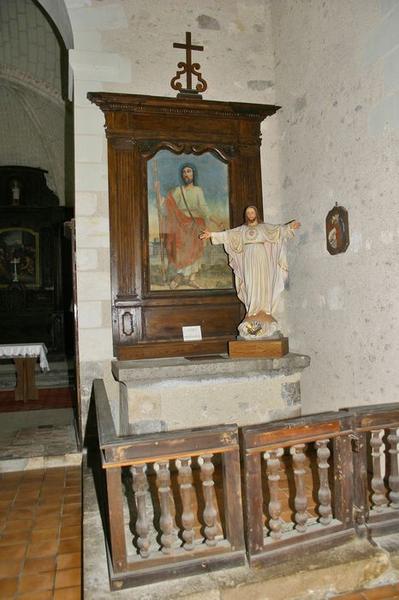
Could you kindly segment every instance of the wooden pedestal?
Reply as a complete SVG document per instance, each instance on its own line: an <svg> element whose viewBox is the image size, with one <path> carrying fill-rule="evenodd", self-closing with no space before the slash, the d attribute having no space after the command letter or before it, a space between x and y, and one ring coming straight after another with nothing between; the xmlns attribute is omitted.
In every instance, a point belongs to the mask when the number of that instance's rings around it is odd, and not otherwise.
<svg viewBox="0 0 399 600"><path fill-rule="evenodd" d="M288 353L289 349L288 338L279 338L281 339L265 340L241 340L231 341L228 343L229 355L232 358L272 358L281 357Z"/></svg>
<svg viewBox="0 0 399 600"><path fill-rule="evenodd" d="M38 400L38 391L35 380L35 365L37 361L37 357L26 357L20 358L15 357L14 360L16 367L17 378L15 392L15 400L25 402L31 400Z"/></svg>

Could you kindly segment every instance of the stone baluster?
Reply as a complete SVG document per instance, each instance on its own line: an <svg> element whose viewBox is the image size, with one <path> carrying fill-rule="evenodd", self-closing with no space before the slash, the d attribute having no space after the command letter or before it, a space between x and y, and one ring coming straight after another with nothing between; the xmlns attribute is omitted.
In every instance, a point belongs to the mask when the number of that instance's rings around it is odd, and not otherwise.
<svg viewBox="0 0 399 600"><path fill-rule="evenodd" d="M215 537L217 533L217 525L216 521L217 517L217 512L215 504L214 486L213 475L215 469L212 460L212 454L200 456L199 461L201 472L201 477L205 506L203 513L203 517L205 524L204 532L206 545L214 546L218 543Z"/></svg>
<svg viewBox="0 0 399 600"><path fill-rule="evenodd" d="M160 526L162 533L160 540L161 542L161 551L165 554L170 554L173 552L174 532L174 522L170 502L171 493L170 482L170 475L169 462L167 461L156 463L157 468L157 483L159 498L161 515L160 518Z"/></svg>
<svg viewBox="0 0 399 600"><path fill-rule="evenodd" d="M399 508L399 472L398 457L399 453L398 446L399 441L398 430L397 428L390 428L389 430L388 441L390 446L389 450L390 462L390 469L388 481L390 490L389 495L390 503L390 507L397 509Z"/></svg>
<svg viewBox="0 0 399 600"><path fill-rule="evenodd" d="M373 476L371 482L371 486L374 493L371 496L373 510L379 511L387 506L386 491L383 478L383 461L385 457L384 454L384 445L382 440L383 430L380 429L376 430L371 430L371 436L370 443L372 450L372 458Z"/></svg>
<svg viewBox="0 0 399 600"><path fill-rule="evenodd" d="M270 500L268 506L269 514L270 516L269 527L271 531L270 537L274 539L279 539L282 534L282 525L283 523L280 517L282 505L281 504L279 494L279 487L281 463L280 458L284 452L283 447L263 453L264 458L266 461L266 468L269 487Z"/></svg>
<svg viewBox="0 0 399 600"><path fill-rule="evenodd" d="M295 482L296 493L294 501L295 511L296 530L299 532L305 532L307 528L308 515L307 512L307 499L305 485L305 464L306 458L304 452L305 444L298 444L290 448L293 461L294 476Z"/></svg>
<svg viewBox="0 0 399 600"><path fill-rule="evenodd" d="M331 454L328 447L329 439L321 440L316 442L317 454L317 462L320 486L318 492L319 507L318 508L320 516L320 524L327 525L331 522L332 518L331 495L331 491L329 486L328 473L329 465L328 460Z"/></svg>
<svg viewBox="0 0 399 600"><path fill-rule="evenodd" d="M193 481L191 465L191 458L182 458L176 460L176 465L178 469L178 481L182 503L182 520L183 530L182 535L184 542L182 547L188 551L194 549L194 543L195 533L193 528L195 519L194 511L193 494L194 489L192 483Z"/></svg>
<svg viewBox="0 0 399 600"><path fill-rule="evenodd" d="M139 552L142 558L146 558L150 555L149 521L146 509L146 497L148 493L149 487L146 472L146 464L142 464L131 467L131 471L133 480L133 490L135 494L135 498L137 510L137 518L135 528L138 536L137 541Z"/></svg>

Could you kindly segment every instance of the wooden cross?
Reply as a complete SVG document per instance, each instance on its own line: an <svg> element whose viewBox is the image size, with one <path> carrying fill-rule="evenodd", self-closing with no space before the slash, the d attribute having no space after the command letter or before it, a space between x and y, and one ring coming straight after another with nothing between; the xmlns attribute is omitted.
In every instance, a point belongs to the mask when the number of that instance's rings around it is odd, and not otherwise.
<svg viewBox="0 0 399 600"><path fill-rule="evenodd" d="M198 45L192 45L191 32L186 32L186 40L185 44L181 43L173 43L174 48L186 49L186 62L179 62L178 67L183 69L176 72L176 76L171 81L172 88L187 94L198 94L199 91L205 91L207 88L207 83L202 79L201 74L198 70L201 66L197 63L192 63L192 51L203 51L205 47ZM184 72L186 75L187 82L186 87L184 90L181 83L177 81ZM197 75L199 82L195 88L192 87L192 75Z"/></svg>

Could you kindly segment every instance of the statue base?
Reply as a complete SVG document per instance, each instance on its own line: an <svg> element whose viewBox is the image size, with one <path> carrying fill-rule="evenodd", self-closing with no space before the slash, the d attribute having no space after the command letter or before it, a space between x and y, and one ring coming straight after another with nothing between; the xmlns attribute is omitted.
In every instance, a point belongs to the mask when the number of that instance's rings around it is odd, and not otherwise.
<svg viewBox="0 0 399 600"><path fill-rule="evenodd" d="M278 358L283 356L289 352L288 338L282 337L277 339L263 340L242 340L230 341L228 344L228 350L230 358Z"/></svg>

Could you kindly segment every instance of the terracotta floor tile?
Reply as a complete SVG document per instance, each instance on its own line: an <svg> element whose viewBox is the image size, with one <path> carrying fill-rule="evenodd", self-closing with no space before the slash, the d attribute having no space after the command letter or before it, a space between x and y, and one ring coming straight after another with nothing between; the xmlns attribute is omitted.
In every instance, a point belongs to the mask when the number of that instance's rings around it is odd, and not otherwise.
<svg viewBox="0 0 399 600"><path fill-rule="evenodd" d="M27 554L28 558L39 558L49 556L55 556L57 552L58 548L58 542L53 540L44 541L32 544L28 547L28 551Z"/></svg>
<svg viewBox="0 0 399 600"><path fill-rule="evenodd" d="M0 537L0 546L16 544L23 542L27 542L30 536L30 529L25 529L7 533L2 533Z"/></svg>
<svg viewBox="0 0 399 600"><path fill-rule="evenodd" d="M81 536L81 529L80 525L75 525L73 526L69 526L61 527L60 536L61 539L79 537Z"/></svg>
<svg viewBox="0 0 399 600"><path fill-rule="evenodd" d="M53 591L48 591L40 590L42 591L31 593L33 592L27 592L29 593L18 594L17 599L18 600L52 600L53 598Z"/></svg>
<svg viewBox="0 0 399 600"><path fill-rule="evenodd" d="M59 504L60 504L64 501L64 497L62 495L60 496L40 496L40 497L37 502L38 506L53 506Z"/></svg>
<svg viewBox="0 0 399 600"><path fill-rule="evenodd" d="M79 485L72 485L70 486L65 488L65 496L70 496L76 494L80 496L81 492L81 486Z"/></svg>
<svg viewBox="0 0 399 600"><path fill-rule="evenodd" d="M31 529L31 528L33 524L33 520L25 519L27 520L10 519L6 521L6 525L5 532L9 532L23 530Z"/></svg>
<svg viewBox="0 0 399 600"><path fill-rule="evenodd" d="M17 490L15 489L12 489L8 490L1 490L0 493L0 501L13 501L17 493Z"/></svg>
<svg viewBox="0 0 399 600"><path fill-rule="evenodd" d="M67 515L61 519L61 527L66 527L78 525L81 526L81 520L82 522L81 515L79 514L75 514L73 515Z"/></svg>
<svg viewBox="0 0 399 600"><path fill-rule="evenodd" d="M80 538L70 538L72 539L62 540L60 541L59 546L58 553L61 554L65 554L69 553L80 552L81 550L81 542Z"/></svg>
<svg viewBox="0 0 399 600"><path fill-rule="evenodd" d="M81 552L75 552L73 553L63 554L59 554L56 560L57 564L57 570L59 571L65 569L80 568L81 564Z"/></svg>
<svg viewBox="0 0 399 600"><path fill-rule="evenodd" d="M398 595L398 591L394 589L392 585L385 585L387 586L382 586L372 589L362 590L363 596L369 600L374 600L391 599L394 595Z"/></svg>
<svg viewBox="0 0 399 600"><path fill-rule="evenodd" d="M21 560L0 560L0 578L7 578L16 577L19 575L22 562Z"/></svg>
<svg viewBox="0 0 399 600"><path fill-rule="evenodd" d="M16 520L17 519L27 519L31 520L32 519L34 515L35 509L34 507L21 509L19 508L15 508L14 510L13 506L10 511L10 519Z"/></svg>
<svg viewBox="0 0 399 600"><path fill-rule="evenodd" d="M17 544L13 545L5 546L0 546L0 561L5 560L17 560L21 559L25 556L26 552L26 544Z"/></svg>
<svg viewBox="0 0 399 600"><path fill-rule="evenodd" d="M76 587L67 588L63 588L56 590L55 589L54 596L53 595L54 600L81 600L81 590L80 586L76 586Z"/></svg>
<svg viewBox="0 0 399 600"><path fill-rule="evenodd" d="M330 600L334 600L336 598L340 600L365 600L365 596L360 592L350 592L350 593L337 596L334 597Z"/></svg>
<svg viewBox="0 0 399 600"><path fill-rule="evenodd" d="M34 574L27 574L21 576L20 581L18 588L18 592L23 593L31 592L31 593L40 591L41 590L52 590L54 583L54 575L53 571L48 573Z"/></svg>
<svg viewBox="0 0 399 600"><path fill-rule="evenodd" d="M63 515L81 514L81 503L79 502L80 503L69 504L65 504L63 508Z"/></svg>
<svg viewBox="0 0 399 600"><path fill-rule="evenodd" d="M38 481L32 480L30 481L22 482L19 487L19 492L22 493L22 492L27 493L34 491L36 491L40 494L41 484L42 486L41 481Z"/></svg>
<svg viewBox="0 0 399 600"><path fill-rule="evenodd" d="M3 600L10 598L13 598L15 593L16 593L18 583L18 579L14 578L12 578L7 579L1 579L0 582L0 598Z"/></svg>
<svg viewBox="0 0 399 600"><path fill-rule="evenodd" d="M34 524L34 528L35 530L42 529L46 529L52 527L58 527L60 523L60 516L57 510L57 514L52 516L51 515L43 516L39 516L35 519Z"/></svg>
<svg viewBox="0 0 399 600"><path fill-rule="evenodd" d="M81 501L81 497L80 493L78 494L73 494L64 497L64 504L66 505L75 504L79 504L80 506Z"/></svg>
<svg viewBox="0 0 399 600"><path fill-rule="evenodd" d="M30 573L37 574L53 571L55 571L56 567L56 561L55 557L46 557L44 558L28 558L25 562L23 566L23 573L26 574Z"/></svg>
<svg viewBox="0 0 399 600"><path fill-rule="evenodd" d="M81 572L80 568L71 568L73 569L61 570L56 572L55 585L55 589L72 587L80 585L81 579Z"/></svg>
<svg viewBox="0 0 399 600"><path fill-rule="evenodd" d="M31 535L31 543L35 543L47 540L56 540L59 536L59 529L57 526L56 528L40 529L33 529Z"/></svg>
<svg viewBox="0 0 399 600"><path fill-rule="evenodd" d="M36 517L38 518L47 516L52 517L53 517L60 513L61 507L61 505L57 505L57 507L47 506L38 506L36 512Z"/></svg>

